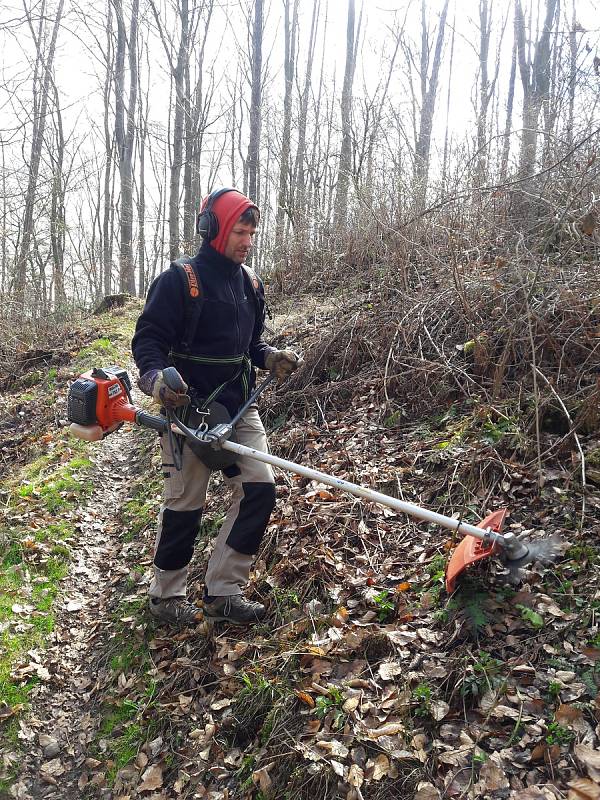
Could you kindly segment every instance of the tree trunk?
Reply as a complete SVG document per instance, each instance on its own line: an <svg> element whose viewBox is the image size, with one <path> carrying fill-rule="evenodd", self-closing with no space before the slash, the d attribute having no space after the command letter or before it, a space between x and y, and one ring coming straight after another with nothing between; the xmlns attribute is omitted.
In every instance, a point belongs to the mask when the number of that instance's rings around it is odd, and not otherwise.
<svg viewBox="0 0 600 800"><path fill-rule="evenodd" d="M290 0L284 0L284 24L285 54L284 65L285 85L283 111L283 121L276 217L275 242L275 257L276 263L281 256L281 250L284 234L285 214L291 215L291 205L288 194L288 181L290 169L290 151L292 95L295 67L298 0L294 0L291 23L290 28Z"/></svg>
<svg viewBox="0 0 600 800"><path fill-rule="evenodd" d="M425 203L428 182L430 159L431 138L437 93L442 50L445 33L446 22L449 0L445 0L439 23L432 67L429 77L429 46L426 16L425 0L422 1L421 89L421 109L418 136L415 155L415 193L417 208L422 208Z"/></svg>
<svg viewBox="0 0 600 800"><path fill-rule="evenodd" d="M111 112L110 103L113 71L114 67L113 52L113 36L111 7L108 3L107 10L107 32L106 69L103 90L103 113L105 157L102 232L102 259L103 291L105 296L112 295L112 245L113 239L112 216L113 199L112 186L112 172L114 153L114 136L110 129L109 121Z"/></svg>
<svg viewBox="0 0 600 800"><path fill-rule="evenodd" d="M137 267L138 277L137 284L139 297L144 297L147 289L146 260L145 210L146 211L145 178L146 145L148 126L148 96L146 92L145 104L142 103L141 90L140 85L139 120L139 134L138 141L139 163L138 200L138 250Z"/></svg>
<svg viewBox="0 0 600 800"><path fill-rule="evenodd" d="M512 119L514 99L516 74L517 52L517 46L516 29L515 32L515 37L512 50L512 56L507 99L505 127L504 128L504 136L500 172L500 183L505 183L507 179L512 125Z"/></svg>
<svg viewBox="0 0 600 800"><path fill-rule="evenodd" d="M308 111L309 93L311 87L312 71L320 7L320 0L314 0L310 36L309 40L303 89L300 104L298 123L298 143L295 161L294 179L295 193L294 207L295 211L296 229L300 224L301 230L305 228L306 213L305 209L306 201L306 183L305 170L306 148L306 135Z"/></svg>
<svg viewBox="0 0 600 800"><path fill-rule="evenodd" d="M577 40L577 30L576 7L575 0L573 0L573 8L571 28L569 35L569 50L570 54L569 67L569 96L568 113L566 129L567 149L571 151L573 144L574 110L577 78L577 57L578 53Z"/></svg>
<svg viewBox="0 0 600 800"><path fill-rule="evenodd" d="M524 16L520 0L515 0L515 6L517 41L517 51L523 91L523 128L519 164L519 176L523 178L535 173L537 142L537 128L540 111L549 94L551 56L550 35L558 0L546 0L546 13L542 31L535 45L533 62L528 57Z"/></svg>
<svg viewBox="0 0 600 800"><path fill-rule="evenodd" d="M251 80L250 128L247 161L248 187L248 196L257 202L259 195L259 154L261 130L262 65L263 13L263 0L255 0L254 11L254 24L252 38Z"/></svg>
<svg viewBox="0 0 600 800"><path fill-rule="evenodd" d="M64 161L65 141L58 92L55 84L54 88L56 116L56 150L51 155L53 170L51 204L50 233L52 256L52 270L54 290L54 308L59 309L66 304L66 297L64 281L64 264L65 232L66 228L63 165Z"/></svg>
<svg viewBox="0 0 600 800"><path fill-rule="evenodd" d="M173 118L173 140L169 187L169 256L172 261L179 256L181 241L179 221L181 172L184 159L185 117L189 110L189 102L186 93L186 75L189 64L190 38L190 17L188 0L179 0L178 13L181 31L176 63L172 61L170 41L164 30L164 24L153 0L149 0L151 5L165 52L169 61L175 92L175 108Z"/></svg>
<svg viewBox="0 0 600 800"><path fill-rule="evenodd" d="M339 231L346 224L349 181L350 181L352 153L351 124L352 92L356 62L355 53L355 0L348 0L348 7L346 37L346 57L344 78L341 101L341 131L342 139L340 152L334 211L334 228Z"/></svg>
<svg viewBox="0 0 600 800"><path fill-rule="evenodd" d="M487 135L488 107L490 98L489 90L488 64L491 29L491 11L488 7L488 0L479 0L480 39L479 54L479 68L480 72L479 89L479 110L477 120L477 164L475 178L475 186L482 186L487 182L488 153Z"/></svg>
<svg viewBox="0 0 600 800"><path fill-rule="evenodd" d="M204 59L214 5L213 0L209 0L202 5L205 16L200 23L202 38L200 43L196 43L193 49L196 56L196 66L197 76L195 86L186 119L186 169L184 203L184 240L186 252L192 252L195 240L195 220L200 201L201 187L201 158L203 147L204 136L214 92L214 79L209 72L210 80L206 83ZM235 186L235 177L232 173L232 185ZM196 41L197 36L191 35L191 41Z"/></svg>
<svg viewBox="0 0 600 800"><path fill-rule="evenodd" d="M129 38L126 31L121 0L112 0L117 22L117 46L115 62L115 92L116 96L115 115L115 137L117 146L121 189L120 228L120 254L119 291L135 295L135 266L133 254L133 153L134 149L138 83L137 44L137 33L139 0L133 0ZM127 104L125 100L125 61L126 51L128 52L129 72L129 87Z"/></svg>
<svg viewBox="0 0 600 800"><path fill-rule="evenodd" d="M450 46L450 52L448 74L448 84L446 102L446 120L442 167L441 192L446 194L448 182L448 167L450 152L450 137L449 128L450 112L452 83L454 56L455 39L456 25L455 27L456 17L454 14L451 30L452 30Z"/></svg>
<svg viewBox="0 0 600 800"><path fill-rule="evenodd" d="M34 228L34 211L37 195L37 187L47 115L48 101L51 84L53 65L57 39L63 12L64 0L59 0L47 54L43 53L44 11L40 15L40 25L37 33L33 28L29 12L27 12L28 21L36 46L36 67L41 71L34 76L34 116L25 204L22 227L22 236L16 264L15 299L18 308L24 309L27 271Z"/></svg>

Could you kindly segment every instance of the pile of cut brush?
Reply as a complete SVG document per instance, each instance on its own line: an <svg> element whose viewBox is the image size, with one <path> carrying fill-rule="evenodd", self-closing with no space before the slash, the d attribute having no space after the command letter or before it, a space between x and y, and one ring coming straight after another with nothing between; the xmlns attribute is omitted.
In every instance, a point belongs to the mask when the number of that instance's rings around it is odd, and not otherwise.
<svg viewBox="0 0 600 800"><path fill-rule="evenodd" d="M299 336L307 365L290 380L274 407L275 416L291 405L295 412L313 413L317 399L321 412L349 410L358 396L369 396L381 407L384 418L394 414L399 422L412 421L434 413L444 414L450 407L480 408L480 416L490 415L496 422L519 416L528 435L545 429L565 434L570 431L595 432L600 423L597 377L600 373L600 277L596 268L543 265L496 257L489 263L470 269L430 272L412 288L394 286L394 275L386 275L357 301L355 291L349 303L341 296L336 307L323 317L319 334Z"/></svg>

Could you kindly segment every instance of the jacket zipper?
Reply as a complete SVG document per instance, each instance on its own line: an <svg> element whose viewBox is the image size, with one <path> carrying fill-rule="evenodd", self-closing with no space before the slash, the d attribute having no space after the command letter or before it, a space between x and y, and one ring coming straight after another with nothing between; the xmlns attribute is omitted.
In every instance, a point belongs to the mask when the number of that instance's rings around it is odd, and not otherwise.
<svg viewBox="0 0 600 800"><path fill-rule="evenodd" d="M236 348L239 352L241 348L241 334L239 320L239 310L238 299L233 288L233 275L229 277L229 287L234 301L236 326L238 347ZM244 369L241 376L244 400L246 400L248 396L248 385ZM245 287L242 279L242 291L245 291Z"/></svg>

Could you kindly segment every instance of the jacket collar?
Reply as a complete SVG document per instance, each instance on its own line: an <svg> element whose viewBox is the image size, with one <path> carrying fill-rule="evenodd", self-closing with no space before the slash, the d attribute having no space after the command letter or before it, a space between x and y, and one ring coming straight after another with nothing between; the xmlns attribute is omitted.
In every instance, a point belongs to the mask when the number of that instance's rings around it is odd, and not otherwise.
<svg viewBox="0 0 600 800"><path fill-rule="evenodd" d="M202 244L198 252L198 257L203 265L205 264L222 273L228 276L234 275L240 269L240 265L224 256L216 250L205 240Z"/></svg>

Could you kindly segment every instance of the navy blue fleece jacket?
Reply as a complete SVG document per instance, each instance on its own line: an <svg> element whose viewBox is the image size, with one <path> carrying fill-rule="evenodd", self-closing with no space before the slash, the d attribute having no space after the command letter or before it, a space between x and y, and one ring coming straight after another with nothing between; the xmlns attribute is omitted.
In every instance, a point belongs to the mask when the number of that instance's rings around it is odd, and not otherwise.
<svg viewBox="0 0 600 800"><path fill-rule="evenodd" d="M216 360L229 359L246 354L254 366L265 369L265 355L274 350L262 340L264 317L264 290L259 280L258 306L241 267L217 252L206 241L192 261L192 265L198 277L204 299L194 339L190 344L191 356ZM185 332L186 287L178 271L170 268L157 277L150 287L144 309L138 320L132 343L132 350L140 375L154 369L162 369L173 364L198 397L205 398L239 371L239 365L230 363L202 363L178 355ZM255 382L255 371L245 371L225 387L216 399L225 405L233 416L243 403Z"/></svg>

